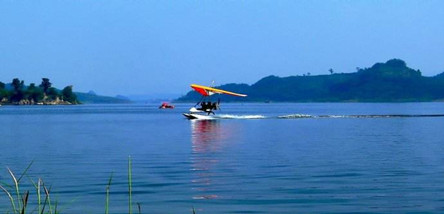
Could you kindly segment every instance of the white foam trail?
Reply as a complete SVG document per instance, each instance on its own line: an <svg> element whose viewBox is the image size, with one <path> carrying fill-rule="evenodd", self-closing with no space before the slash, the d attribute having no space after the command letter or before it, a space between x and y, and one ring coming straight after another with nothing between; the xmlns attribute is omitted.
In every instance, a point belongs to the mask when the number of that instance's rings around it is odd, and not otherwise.
<svg viewBox="0 0 444 214"><path fill-rule="evenodd" d="M294 114L290 115L278 116L278 118L284 119L288 119L309 118L359 118L401 118L422 117L444 117L444 114L423 114L425 115L417 114L392 114L382 115L384 114L378 115L370 115L372 114L366 115L313 115L297 114Z"/></svg>
<svg viewBox="0 0 444 214"><path fill-rule="evenodd" d="M286 119L301 118L314 118L314 116L306 114L292 114L288 115L278 116L278 118Z"/></svg>
<svg viewBox="0 0 444 214"><path fill-rule="evenodd" d="M229 119L284 119L302 119L306 118L317 119L321 119L332 118L330 119L339 118L383 118L416 117L444 117L444 114L422 115L320 115L298 114L292 114L279 116L275 116L253 115L242 115L222 114L217 115L203 115L196 120L206 120Z"/></svg>
<svg viewBox="0 0 444 214"><path fill-rule="evenodd" d="M262 119L266 118L265 116L261 115L233 115L225 114L221 114L216 116L215 117L223 119Z"/></svg>
<svg viewBox="0 0 444 214"><path fill-rule="evenodd" d="M346 118L350 116L342 115L323 115L318 117L325 118Z"/></svg>

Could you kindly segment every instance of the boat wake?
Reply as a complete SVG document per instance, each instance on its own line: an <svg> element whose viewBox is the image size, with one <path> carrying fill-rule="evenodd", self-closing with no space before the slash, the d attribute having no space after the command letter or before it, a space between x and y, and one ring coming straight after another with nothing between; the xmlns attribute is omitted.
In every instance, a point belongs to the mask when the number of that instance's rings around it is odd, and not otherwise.
<svg viewBox="0 0 444 214"><path fill-rule="evenodd" d="M375 115L371 114L367 115L320 115L298 114L293 114L278 116L251 115L244 115L222 114L217 115L212 115L208 116L206 115L198 116L198 118L194 118L192 119L203 120L228 119L286 119L324 119L347 118L415 118L440 117L444 117L444 114L385 114Z"/></svg>
<svg viewBox="0 0 444 214"><path fill-rule="evenodd" d="M305 114L292 114L288 115L279 116L276 118L283 119L293 119L308 118L315 118L316 116Z"/></svg>
<svg viewBox="0 0 444 214"><path fill-rule="evenodd" d="M316 115L296 114L292 114L288 115L279 116L276 118L283 119L291 119L312 118L409 118L428 117L444 117L444 114L389 114L383 115L385 114L377 115Z"/></svg>
<svg viewBox="0 0 444 214"><path fill-rule="evenodd" d="M266 117L262 115L235 115L225 114L221 114L216 116L215 117L215 118L222 119L265 119Z"/></svg>

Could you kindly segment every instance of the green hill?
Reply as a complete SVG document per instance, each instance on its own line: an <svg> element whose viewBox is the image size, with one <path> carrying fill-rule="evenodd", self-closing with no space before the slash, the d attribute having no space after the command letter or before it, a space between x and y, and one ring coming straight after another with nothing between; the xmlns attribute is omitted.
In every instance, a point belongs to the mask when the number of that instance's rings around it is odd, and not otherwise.
<svg viewBox="0 0 444 214"><path fill-rule="evenodd" d="M420 71L409 68L404 61L397 59L393 59L383 63L376 63L371 68L360 69L356 72L352 73L342 73L326 75L307 76L293 76L285 77L269 76L262 79L252 85L242 84L228 84L219 86L219 88L236 92L249 94L247 98L240 98L228 96L223 97L223 101L239 101L262 102L266 101L283 102L407 102L444 100L444 73L431 77L422 76ZM175 101L181 102L196 101L200 99L200 95L194 91L190 91L184 96Z"/></svg>

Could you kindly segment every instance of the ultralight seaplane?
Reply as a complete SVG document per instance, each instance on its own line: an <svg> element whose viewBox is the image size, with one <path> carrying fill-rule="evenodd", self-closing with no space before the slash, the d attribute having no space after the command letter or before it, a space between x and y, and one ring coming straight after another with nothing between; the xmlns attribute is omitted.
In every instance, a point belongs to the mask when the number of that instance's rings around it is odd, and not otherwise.
<svg viewBox="0 0 444 214"><path fill-rule="evenodd" d="M210 95L218 94L222 94L240 97L245 97L248 95L236 93L215 88L195 84L191 84L191 88L192 88L197 92L201 94L202 96L201 100L193 107L189 110L189 113L183 113L184 116L189 119L215 119L214 114L215 116L215 110L219 110L220 100L219 98L217 102L212 102L208 99L210 101L206 102L206 98L212 96Z"/></svg>

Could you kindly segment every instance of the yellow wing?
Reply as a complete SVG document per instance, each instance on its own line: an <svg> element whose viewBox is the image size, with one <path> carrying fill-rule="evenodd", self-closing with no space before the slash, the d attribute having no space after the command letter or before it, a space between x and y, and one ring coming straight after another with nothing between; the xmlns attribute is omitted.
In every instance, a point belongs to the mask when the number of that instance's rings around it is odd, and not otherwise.
<svg viewBox="0 0 444 214"><path fill-rule="evenodd" d="M225 94L229 95L242 97L246 97L248 95L236 93L219 89L214 88L200 85L195 84L191 84L191 87L199 93L203 95L204 96L210 96L213 94Z"/></svg>

